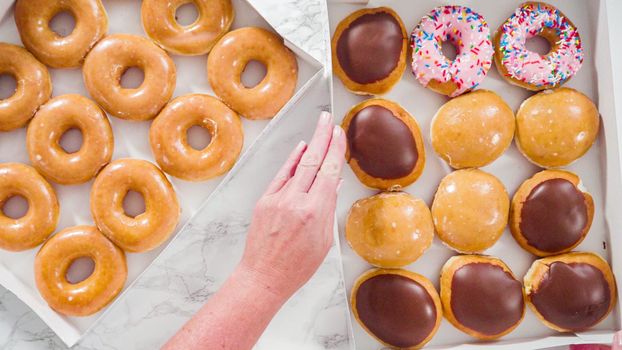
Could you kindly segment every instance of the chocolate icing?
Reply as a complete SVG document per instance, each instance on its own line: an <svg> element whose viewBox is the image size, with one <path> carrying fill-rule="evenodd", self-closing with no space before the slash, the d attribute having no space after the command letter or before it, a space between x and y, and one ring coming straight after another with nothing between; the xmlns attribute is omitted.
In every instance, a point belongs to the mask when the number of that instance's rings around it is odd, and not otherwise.
<svg viewBox="0 0 622 350"><path fill-rule="evenodd" d="M350 152L350 157L356 159L361 169L372 177L387 179L397 179L408 175L414 168L418 159L418 152L413 134L406 124L392 113L389 109L375 104L362 109L352 118L347 131L348 144Z"/></svg>
<svg viewBox="0 0 622 350"><path fill-rule="evenodd" d="M469 263L459 268L453 275L451 286L451 308L456 320L465 326L473 330L486 335L497 335L514 326L522 318L524 307L524 300L522 290L522 284L514 278L500 266L488 263Z"/></svg>
<svg viewBox="0 0 622 350"><path fill-rule="evenodd" d="M574 331L584 330L593 326L607 314L611 301L610 288L602 273L598 268L586 263L572 263L554 262L549 267L548 272L544 274L538 287L531 294L531 301L546 320L560 327Z"/></svg>
<svg viewBox="0 0 622 350"><path fill-rule="evenodd" d="M556 252L570 247L580 240L588 223L588 213L583 194L569 180L557 178L544 181L533 188L523 205L520 215L520 222L519 227L522 234L527 240L530 245L542 251L549 252Z"/></svg>
<svg viewBox="0 0 622 350"><path fill-rule="evenodd" d="M410 347L420 343L427 338L434 329L437 316L437 311L433 300L425 288L415 281L404 276L393 274L381 274L373 277L363 282L359 287L356 293L356 307L360 321L379 339L395 347Z"/></svg>
<svg viewBox="0 0 622 350"><path fill-rule="evenodd" d="M336 46L338 59L341 67L350 79L361 84L369 84L386 78L397 66L401 56L403 44L405 40L400 24L394 16L386 12L377 12L363 15L351 22L347 28L341 33Z"/></svg>

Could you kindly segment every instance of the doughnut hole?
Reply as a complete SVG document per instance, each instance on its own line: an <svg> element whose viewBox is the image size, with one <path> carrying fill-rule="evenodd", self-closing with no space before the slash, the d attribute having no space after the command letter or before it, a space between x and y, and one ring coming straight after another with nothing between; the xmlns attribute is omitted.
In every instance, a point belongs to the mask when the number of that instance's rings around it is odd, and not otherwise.
<svg viewBox="0 0 622 350"><path fill-rule="evenodd" d="M15 194L5 199L1 204L1 209L3 215L12 219L19 219L25 216L29 209L29 204L27 199L19 194Z"/></svg>
<svg viewBox="0 0 622 350"><path fill-rule="evenodd" d="M91 276L95 268L95 261L90 257L79 257L71 262L66 272L65 277L68 283L72 284L76 284L81 282L85 280Z"/></svg>
<svg viewBox="0 0 622 350"><path fill-rule="evenodd" d="M144 72L141 68L137 67L128 67L122 74L120 80L120 84L122 88L127 89L135 89L141 86L144 80Z"/></svg>
<svg viewBox="0 0 622 350"><path fill-rule="evenodd" d="M458 51L457 48L453 42L449 40L447 40L442 42L441 47L441 51L444 56L450 61L454 61L457 56Z"/></svg>
<svg viewBox="0 0 622 350"><path fill-rule="evenodd" d="M83 142L83 136L82 131L78 128L70 128L64 132L61 136L58 142L59 145L66 153L71 154L77 152L81 149Z"/></svg>
<svg viewBox="0 0 622 350"><path fill-rule="evenodd" d="M0 100L8 99L15 94L17 86L17 82L15 78L12 74L6 73L0 73Z"/></svg>
<svg viewBox="0 0 622 350"><path fill-rule="evenodd" d="M188 2L181 5L176 9L175 14L175 19L178 24L182 26L190 26L198 20L199 16L198 8L194 2Z"/></svg>
<svg viewBox="0 0 622 350"><path fill-rule="evenodd" d="M70 12L65 10L57 13L51 19L48 24L48 27L54 32L61 37L67 37L72 33L75 28L76 21L74 15Z"/></svg>
<svg viewBox="0 0 622 350"><path fill-rule="evenodd" d="M539 35L537 35L527 39L525 45L528 50L539 54L543 56L547 54L551 51L551 45L550 41L546 38Z"/></svg>
<svg viewBox="0 0 622 350"><path fill-rule="evenodd" d="M212 137L210 131L205 127L198 125L194 125L187 129L186 134L187 142L190 147L198 151L205 149L211 142Z"/></svg>
<svg viewBox="0 0 622 350"><path fill-rule="evenodd" d="M130 216L128 217L134 218L144 213L146 208L144 197L141 193L133 190L129 190L125 195L123 199L123 208L125 215Z"/></svg>
<svg viewBox="0 0 622 350"><path fill-rule="evenodd" d="M244 69L241 76L241 81L243 85L247 88L253 88L259 84L265 77L267 72L266 66L261 62L254 60L250 60L247 64Z"/></svg>

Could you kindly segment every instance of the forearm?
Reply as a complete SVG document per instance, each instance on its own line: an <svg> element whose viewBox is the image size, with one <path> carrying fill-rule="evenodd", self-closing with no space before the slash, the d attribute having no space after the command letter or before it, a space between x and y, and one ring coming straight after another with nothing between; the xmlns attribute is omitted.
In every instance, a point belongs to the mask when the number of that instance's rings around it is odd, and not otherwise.
<svg viewBox="0 0 622 350"><path fill-rule="evenodd" d="M257 274L243 267L238 267L221 288L179 332L165 345L163 349L250 349L256 342L273 317L287 299L288 295L282 295L266 281L262 281Z"/></svg>

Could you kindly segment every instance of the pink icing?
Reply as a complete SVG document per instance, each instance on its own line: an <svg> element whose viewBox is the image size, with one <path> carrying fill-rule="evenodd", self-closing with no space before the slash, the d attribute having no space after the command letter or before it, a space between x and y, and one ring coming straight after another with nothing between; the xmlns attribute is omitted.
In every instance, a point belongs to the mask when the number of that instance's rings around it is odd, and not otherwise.
<svg viewBox="0 0 622 350"><path fill-rule="evenodd" d="M502 25L498 49L501 54L501 63L510 77L539 88L547 88L561 85L578 71L583 61L583 52L580 37L577 30L559 10L549 5L534 3L527 3L519 7L511 17ZM525 45L527 39L538 35L545 28L555 29L558 38L558 49L544 56L528 50Z"/></svg>
<svg viewBox="0 0 622 350"><path fill-rule="evenodd" d="M489 27L481 15L464 6L442 6L434 9L428 16L424 17L411 34L411 41L413 49L412 71L415 76L422 85L427 86L432 79L444 83L451 81L456 84L457 88L450 96L455 97L476 87L485 77L491 66L491 61L493 53ZM457 56L452 62L441 52L441 46L444 41L450 41L457 49Z"/></svg>

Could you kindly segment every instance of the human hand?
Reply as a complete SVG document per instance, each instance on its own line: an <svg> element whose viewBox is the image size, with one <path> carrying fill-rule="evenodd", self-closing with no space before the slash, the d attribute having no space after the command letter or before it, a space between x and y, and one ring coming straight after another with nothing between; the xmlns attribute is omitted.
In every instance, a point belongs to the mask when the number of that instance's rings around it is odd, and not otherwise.
<svg viewBox="0 0 622 350"><path fill-rule="evenodd" d="M334 214L341 170L343 166L346 141L343 130L338 126L334 126L331 114L322 112L312 139L308 147L303 141L296 147L256 205L248 234L245 251L240 266L250 276L263 286L279 296L287 298L302 286L315 272L326 256L333 242Z"/></svg>
<svg viewBox="0 0 622 350"><path fill-rule="evenodd" d="M618 332L614 334L613 340L611 346L607 345L593 344L570 345L569 350L622 350L622 331L618 331Z"/></svg>

